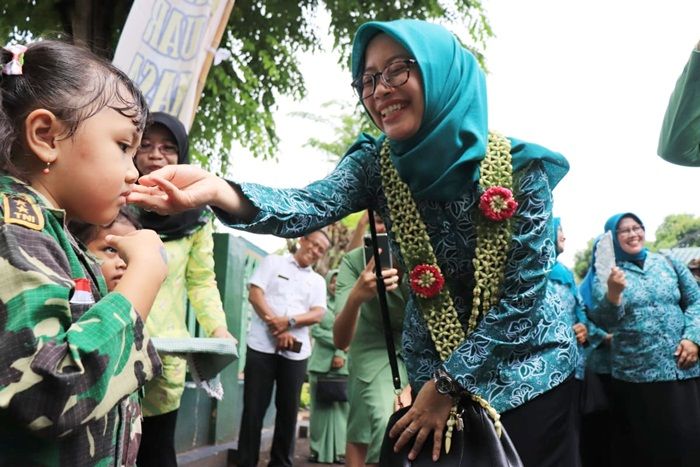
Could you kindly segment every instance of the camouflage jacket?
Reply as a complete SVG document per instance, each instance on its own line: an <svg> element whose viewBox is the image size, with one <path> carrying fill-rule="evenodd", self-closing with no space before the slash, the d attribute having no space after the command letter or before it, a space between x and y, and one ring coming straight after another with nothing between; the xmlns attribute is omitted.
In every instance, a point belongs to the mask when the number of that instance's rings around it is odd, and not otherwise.
<svg viewBox="0 0 700 467"><path fill-rule="evenodd" d="M25 184L11 177L0 175L0 466L81 466L134 465L138 439L134 431L140 424L140 412L132 394L148 380L161 372L161 363L149 338L144 332L144 324L128 300L117 292L108 293L98 266L66 231L63 211L49 208L45 199Z"/></svg>

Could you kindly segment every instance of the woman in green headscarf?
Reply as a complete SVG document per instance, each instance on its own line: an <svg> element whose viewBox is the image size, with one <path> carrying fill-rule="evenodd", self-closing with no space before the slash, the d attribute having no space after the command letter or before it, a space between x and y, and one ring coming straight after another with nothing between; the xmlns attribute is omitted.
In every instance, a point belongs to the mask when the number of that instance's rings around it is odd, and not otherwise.
<svg viewBox="0 0 700 467"><path fill-rule="evenodd" d="M328 272L326 276L327 292L327 309L321 322L311 327L311 335L313 339L313 348L308 364L311 402L310 419L310 459L315 462L326 463L332 463L343 460L345 455L346 435L346 429L349 406L348 401L329 402L317 400L317 384L319 377L347 377L348 371L346 351L336 348L333 342L333 326L337 312L335 305L338 270L334 269Z"/></svg>
<svg viewBox="0 0 700 467"><path fill-rule="evenodd" d="M569 422L577 351L572 329L560 325L561 306L545 285L555 257L552 239L552 190L569 169L563 156L537 145L488 133L485 77L473 55L445 27L416 20L366 23L358 29L353 46L352 67L353 86L366 110L382 134L378 139L362 134L330 175L301 189L276 189L255 184L227 182L194 167L167 168L144 178L129 199L161 213L209 203L222 221L236 228L293 237L328 224L352 212L372 208L385 220L394 256L411 278L411 296L407 302L402 343L406 365L416 397L413 406L390 430L397 448L411 446L409 457L413 459L424 446L438 459L454 399L469 394L498 412L525 465L546 466L575 465L575 450Z"/></svg>

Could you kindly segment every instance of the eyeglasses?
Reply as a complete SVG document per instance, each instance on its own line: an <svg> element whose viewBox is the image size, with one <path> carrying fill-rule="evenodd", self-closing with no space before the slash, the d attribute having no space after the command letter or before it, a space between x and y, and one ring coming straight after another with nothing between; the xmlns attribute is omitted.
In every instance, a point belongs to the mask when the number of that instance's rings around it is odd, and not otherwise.
<svg viewBox="0 0 700 467"><path fill-rule="evenodd" d="M634 234L634 235L638 235L644 232L644 228L641 226L635 226L633 227L620 230L617 230L617 234L621 236L622 237L628 237Z"/></svg>
<svg viewBox="0 0 700 467"><path fill-rule="evenodd" d="M314 240L308 237L304 237L306 241L307 241L309 245L309 249L321 255L325 255L329 247L329 245Z"/></svg>
<svg viewBox="0 0 700 467"><path fill-rule="evenodd" d="M366 73L354 80L351 84L357 95L362 100L372 96L375 92L378 79L381 78L382 83L386 86L394 88L404 85L408 81L410 74L410 68L418 63L413 59L402 59L390 63L378 73Z"/></svg>
<svg viewBox="0 0 700 467"><path fill-rule="evenodd" d="M141 154L150 153L157 150L161 155L166 156L174 156L178 155L178 147L172 143L154 144L147 141L143 141L137 150L137 154Z"/></svg>

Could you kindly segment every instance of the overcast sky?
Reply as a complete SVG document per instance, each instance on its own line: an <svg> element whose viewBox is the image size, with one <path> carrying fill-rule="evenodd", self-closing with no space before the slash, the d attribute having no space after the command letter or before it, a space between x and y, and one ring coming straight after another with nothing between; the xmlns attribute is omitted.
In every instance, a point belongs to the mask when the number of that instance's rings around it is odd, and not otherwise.
<svg viewBox="0 0 700 467"><path fill-rule="evenodd" d="M561 259L571 267L575 252L584 248L588 240L598 234L608 216L621 211L634 211L646 223L649 240L666 215L676 213L700 214L697 179L700 169L672 166L655 155L659 131L667 102L676 80L700 35L700 1L686 0L647 1L643 0L590 0L585 2L566 0L485 0L484 4L496 37L489 41L486 51L487 59L490 127L508 135L545 146L565 154L571 165L571 171L555 190L555 214L561 217L567 238L567 248ZM310 136L333 135L329 129L289 115L295 111L321 111L321 105L329 100L352 100L348 71L343 71L330 53L302 57L302 69L310 95L302 102L282 101L277 117L278 129L282 139L278 162L255 161L241 151L233 156L231 177L241 181L254 181L276 186L301 186L326 174L333 168L323 155L303 146ZM246 236L264 249L272 252L284 243L270 236Z"/></svg>

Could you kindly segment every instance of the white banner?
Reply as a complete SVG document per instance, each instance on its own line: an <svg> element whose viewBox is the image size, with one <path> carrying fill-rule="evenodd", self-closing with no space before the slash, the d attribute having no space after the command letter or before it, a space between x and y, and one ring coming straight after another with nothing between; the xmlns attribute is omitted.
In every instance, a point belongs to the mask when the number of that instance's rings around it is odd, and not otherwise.
<svg viewBox="0 0 700 467"><path fill-rule="evenodd" d="M197 80L204 81L233 5L233 0L135 0L123 30L112 62L128 74L138 85L145 96L152 111L161 111L178 116L188 129L193 121L201 90Z"/></svg>

